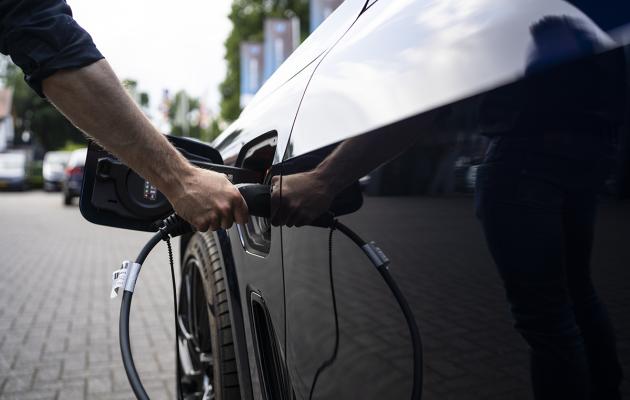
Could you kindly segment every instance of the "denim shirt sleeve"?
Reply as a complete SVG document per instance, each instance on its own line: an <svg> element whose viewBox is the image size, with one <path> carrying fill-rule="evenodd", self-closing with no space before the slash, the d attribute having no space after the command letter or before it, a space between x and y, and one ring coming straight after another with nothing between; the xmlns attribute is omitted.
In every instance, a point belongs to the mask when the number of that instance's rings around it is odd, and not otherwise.
<svg viewBox="0 0 630 400"><path fill-rule="evenodd" d="M71 9L64 0L0 0L0 52L10 56L14 63L22 69L25 75L25 80L41 97L45 97L42 88L42 81L59 70L83 67L103 58L101 54L94 44L90 35L73 20Z"/></svg>

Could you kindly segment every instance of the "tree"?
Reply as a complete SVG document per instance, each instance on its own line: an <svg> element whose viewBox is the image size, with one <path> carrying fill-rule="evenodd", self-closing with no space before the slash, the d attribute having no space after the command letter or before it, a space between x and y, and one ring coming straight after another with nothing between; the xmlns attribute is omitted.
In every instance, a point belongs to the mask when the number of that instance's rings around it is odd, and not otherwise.
<svg viewBox="0 0 630 400"><path fill-rule="evenodd" d="M265 17L287 17L298 16L300 23L302 40L308 35L309 0L234 0L229 17L232 23L232 30L225 42L227 67L226 77L219 87L222 99L220 104L221 110L221 117L228 122L236 119L240 113L240 43L244 41L263 41L263 25Z"/></svg>
<svg viewBox="0 0 630 400"><path fill-rule="evenodd" d="M29 131L43 147L46 150L52 150L64 147L68 142L85 144L86 140L82 133L75 127L46 100L39 97L25 82L23 73L13 64L9 63L6 67L4 83L13 89L13 104L12 111L14 119L16 137L20 137L24 131Z"/></svg>
<svg viewBox="0 0 630 400"><path fill-rule="evenodd" d="M220 132L219 123L217 119L213 119L208 126L202 122L202 107L199 99L191 96L183 90L179 90L170 102L170 106L168 110L168 117L171 128L170 134L177 136L193 137L206 142L212 141Z"/></svg>
<svg viewBox="0 0 630 400"><path fill-rule="evenodd" d="M146 92L138 92L138 83L135 79L123 79L122 84L128 92L129 94L140 107L146 111L149 106L149 94Z"/></svg>
<svg viewBox="0 0 630 400"><path fill-rule="evenodd" d="M87 145L87 138L73 125L53 106L45 99L40 98L25 82L23 73L13 63L0 60L0 79L5 86L13 88L13 104L12 111L14 119L16 137L20 137L24 131L28 131L34 136L36 141L41 144L46 151ZM147 107L149 103L149 97L147 93L136 93L137 81L128 79L122 82L131 94L143 107Z"/></svg>

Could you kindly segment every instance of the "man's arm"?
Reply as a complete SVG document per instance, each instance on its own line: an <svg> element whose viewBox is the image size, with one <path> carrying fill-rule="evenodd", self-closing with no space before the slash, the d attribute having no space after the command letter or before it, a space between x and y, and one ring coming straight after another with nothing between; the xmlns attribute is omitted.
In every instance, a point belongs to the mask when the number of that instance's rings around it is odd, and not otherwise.
<svg viewBox="0 0 630 400"><path fill-rule="evenodd" d="M367 174L380 165L390 160L414 144L423 134L427 134L431 130L434 118L430 116L423 120L423 125L418 126L413 130L390 128L391 132L380 132L356 136L342 142L311 171L281 177L276 175L272 178L271 219L272 225L302 226L311 222L329 210L330 206L337 195L351 184ZM282 190L276 190L281 183Z"/></svg>
<svg viewBox="0 0 630 400"><path fill-rule="evenodd" d="M224 175L194 167L158 132L126 92L106 60L102 59L79 69L59 71L43 80L43 91L47 98L76 126L101 144L139 174L157 187L169 200L179 215L191 223L200 231L229 227L235 222L244 224L247 220L247 207L239 192Z"/></svg>

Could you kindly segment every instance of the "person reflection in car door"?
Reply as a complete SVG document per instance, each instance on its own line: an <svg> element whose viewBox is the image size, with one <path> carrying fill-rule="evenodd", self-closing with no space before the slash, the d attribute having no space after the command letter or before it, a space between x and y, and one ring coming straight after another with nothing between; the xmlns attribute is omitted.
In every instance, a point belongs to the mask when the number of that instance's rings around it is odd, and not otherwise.
<svg viewBox="0 0 630 400"><path fill-rule="evenodd" d="M614 165L617 134L625 109L625 64L622 50L604 51L604 45L576 19L562 16L548 16L531 27L533 43L525 72L525 79L464 103L464 108L479 103L480 126L491 140L484 162L477 171L476 205L488 246L503 281L517 329L530 346L532 382L536 399L607 400L620 399L619 386L622 374L617 355L613 329L605 308L598 297L590 277L590 262L598 194ZM422 125L410 130L395 124L376 133L362 135L343 141L312 171L283 176L280 196L280 176L273 177L272 220L273 225L303 226L329 209L336 195L351 183L414 144L421 135L440 128L440 114L429 113Z"/></svg>
<svg viewBox="0 0 630 400"><path fill-rule="evenodd" d="M598 196L614 165L615 145L625 105L625 79L623 51L605 51L600 41L579 20L564 16L548 16L530 27L533 40L524 80L485 96L479 108L481 124L491 140L483 163L477 171L476 206L488 246L503 282L517 330L529 345L533 391L536 400L581 399L604 400L621 398L619 390L622 374L617 355L613 326L591 280L590 263Z"/></svg>

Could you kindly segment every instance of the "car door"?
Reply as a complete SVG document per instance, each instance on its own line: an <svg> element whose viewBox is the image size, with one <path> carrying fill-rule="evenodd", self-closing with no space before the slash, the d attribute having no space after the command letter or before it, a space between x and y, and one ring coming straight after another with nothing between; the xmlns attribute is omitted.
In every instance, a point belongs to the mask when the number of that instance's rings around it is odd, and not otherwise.
<svg viewBox="0 0 630 400"><path fill-rule="evenodd" d="M249 376L245 377L246 388L251 383L253 399L274 399L285 398L290 392L286 383L285 350L285 306L283 262L281 248L282 227L272 227L267 219L252 217L247 225L230 230L228 236L219 233L226 264L232 266L228 270L232 308L238 311L232 313L236 320L233 324L242 335L236 351L240 371L249 371ZM273 174L280 174L282 169L282 156L286 150L289 136L302 96L310 78L323 54L354 22L365 5L365 0L347 0L309 37L265 84L239 117L213 144L221 153L227 164L259 171L264 178L260 183L268 184Z"/></svg>
<svg viewBox="0 0 630 400"><path fill-rule="evenodd" d="M335 178L361 170L363 175L350 177L362 187L363 203L358 211L338 218L368 241L374 240L390 259L390 270L414 312L424 339L424 398L531 398L527 361L527 345L512 328L504 290L475 211L474 196L478 167L488 147L488 137L481 134L485 110L495 112L514 93L512 83L522 80L531 59L531 27L548 16L567 16L580 20L597 39L613 47L609 37L580 10L563 1L534 1L501 5L478 2L414 2L402 1L376 1L360 18L319 64L305 93L285 154L283 185L289 175L312 171L325 162L338 161ZM282 238L285 276L287 362L291 384L298 399L409 399L413 382L410 334L395 299L362 251L340 233L317 227L284 228ZM620 295L627 272L628 252L613 238L630 236L627 226L614 222L628 213L626 203L606 206L600 224L593 268L602 281L603 296L614 299L614 323L626 326L629 304ZM624 344L628 341L628 330L618 331ZM549 60L559 65L567 59ZM628 363L628 352L620 356Z"/></svg>

